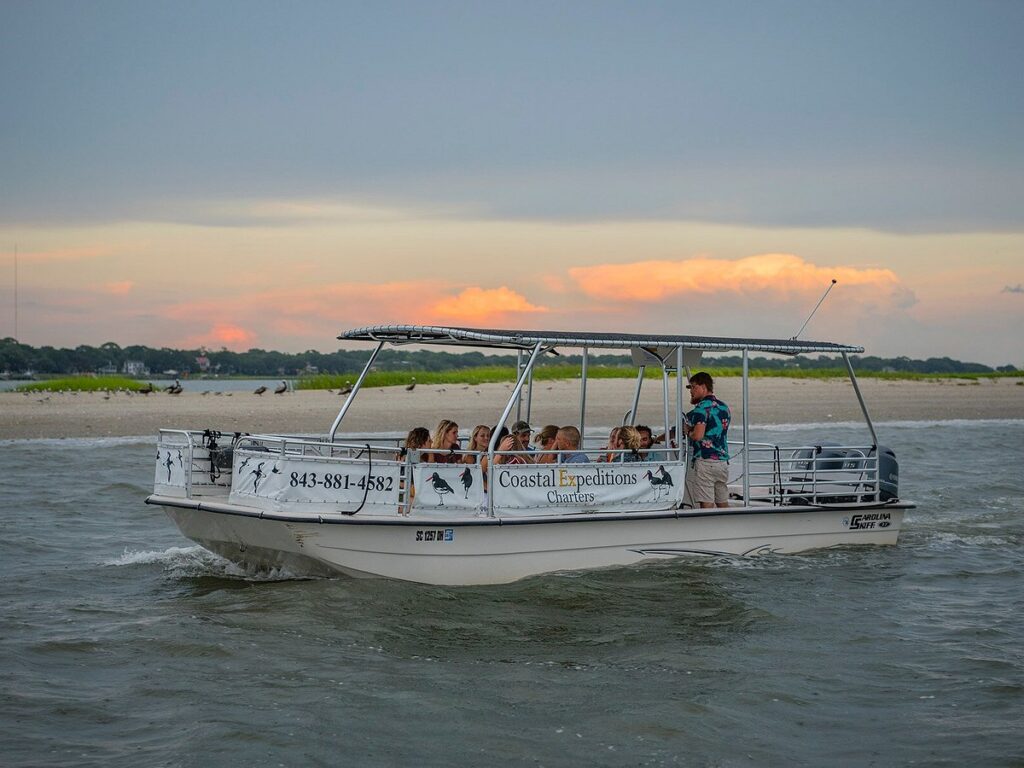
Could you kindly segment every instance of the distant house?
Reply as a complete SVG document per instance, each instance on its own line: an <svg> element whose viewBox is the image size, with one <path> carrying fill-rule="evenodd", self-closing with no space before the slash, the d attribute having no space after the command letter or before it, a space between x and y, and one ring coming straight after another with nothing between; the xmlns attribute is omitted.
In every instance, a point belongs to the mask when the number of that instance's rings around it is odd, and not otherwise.
<svg viewBox="0 0 1024 768"><path fill-rule="evenodd" d="M149 375L150 371L146 365L142 361L134 360L128 360L124 362L123 373L130 376L144 377Z"/></svg>
<svg viewBox="0 0 1024 768"><path fill-rule="evenodd" d="M195 359L200 372L208 372L211 366L209 358L204 354L202 354L195 358Z"/></svg>
<svg viewBox="0 0 1024 768"><path fill-rule="evenodd" d="M314 375L319 373L319 367L307 363L300 373L307 375Z"/></svg>
<svg viewBox="0 0 1024 768"><path fill-rule="evenodd" d="M100 375L113 375L118 373L118 367L114 364L110 363L96 369L96 373Z"/></svg>

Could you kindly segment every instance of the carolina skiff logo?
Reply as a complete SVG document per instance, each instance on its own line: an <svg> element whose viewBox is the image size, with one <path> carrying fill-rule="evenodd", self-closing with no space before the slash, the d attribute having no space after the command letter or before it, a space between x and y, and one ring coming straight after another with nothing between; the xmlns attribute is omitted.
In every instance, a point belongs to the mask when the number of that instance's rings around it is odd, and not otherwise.
<svg viewBox="0 0 1024 768"><path fill-rule="evenodd" d="M850 530L860 530L883 529L891 526L891 513L885 512L873 513L856 514L849 518L843 518L842 523Z"/></svg>
<svg viewBox="0 0 1024 768"><path fill-rule="evenodd" d="M440 530L417 530L415 534L415 540L418 542L422 541L431 542L450 542L454 541L454 530L450 528Z"/></svg>

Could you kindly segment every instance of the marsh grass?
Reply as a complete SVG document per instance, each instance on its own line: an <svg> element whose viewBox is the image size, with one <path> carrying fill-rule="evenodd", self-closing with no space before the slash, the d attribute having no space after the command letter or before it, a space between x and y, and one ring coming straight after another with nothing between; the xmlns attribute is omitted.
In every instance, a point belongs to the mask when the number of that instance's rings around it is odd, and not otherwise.
<svg viewBox="0 0 1024 768"><path fill-rule="evenodd" d="M363 387L407 386L414 380L419 385L506 383L515 381L515 366L483 366L445 371L371 371L364 382ZM963 380L971 381L1008 376L1021 376L1020 372L1007 374L995 373L926 374L906 372L889 372L857 371L858 378L874 378L886 380ZM766 369L750 368L750 377L765 377L826 380L847 378L847 371L841 368L817 369ZM299 378L296 389L335 389L350 385L358 378L357 374L322 374ZM545 365L535 368L534 379L540 381L579 379L580 372L579 365ZM635 379L638 370L630 366L589 366L588 379ZM743 371L738 367L702 367L715 378L741 377ZM661 379L661 369L647 368L644 378Z"/></svg>
<svg viewBox="0 0 1024 768"><path fill-rule="evenodd" d="M113 376L75 376L41 381L23 385L16 388L18 392L65 391L92 392L122 390L139 391L145 383L138 380L125 377Z"/></svg>

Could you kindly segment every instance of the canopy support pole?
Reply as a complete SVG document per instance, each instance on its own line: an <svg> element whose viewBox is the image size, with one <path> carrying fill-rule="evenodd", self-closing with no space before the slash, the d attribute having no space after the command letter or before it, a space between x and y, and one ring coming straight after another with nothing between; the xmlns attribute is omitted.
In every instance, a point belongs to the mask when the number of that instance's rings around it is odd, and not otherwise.
<svg viewBox="0 0 1024 768"><path fill-rule="evenodd" d="M639 365L638 374L636 384L631 410L627 415L627 421L629 425L635 425L637 420L637 414L641 392L641 388L644 380L646 365Z"/></svg>
<svg viewBox="0 0 1024 768"><path fill-rule="evenodd" d="M359 391L366 376L378 355L385 345L385 341L381 341L371 355L363 370L359 376L352 390L347 397L332 425L328 437L328 442L334 442L336 433L348 409Z"/></svg>
<svg viewBox="0 0 1024 768"><path fill-rule="evenodd" d="M669 413L670 396L669 377L669 368L665 361L662 361L663 395L663 406L664 428L666 436L666 446L670 446L670 439L669 434L670 430Z"/></svg>
<svg viewBox="0 0 1024 768"><path fill-rule="evenodd" d="M525 380L532 369L543 348L543 342L538 342L534 348L525 368L520 371L513 391L506 405L501 417L492 433L488 446L488 468L493 482L494 476L494 454L498 436L508 420L514 404L519 398ZM488 515L493 517L494 499L494 487L492 481L488 493Z"/></svg>
<svg viewBox="0 0 1024 768"><path fill-rule="evenodd" d="M846 352L842 352L842 356L846 366L849 376L872 438L872 445L877 448L878 444L877 436L871 419L857 381L852 365Z"/></svg>
<svg viewBox="0 0 1024 768"><path fill-rule="evenodd" d="M750 467L749 462L749 350L743 349L742 380L742 405L743 415L742 419L743 431L743 461L742 465L743 479L742 485L744 505L749 506L750 481L749 474Z"/></svg>
<svg viewBox="0 0 1024 768"><path fill-rule="evenodd" d="M528 373L527 384L526 406L525 413L525 420L531 424L532 403L533 385L534 381L533 372L533 368L530 368Z"/></svg>
<svg viewBox="0 0 1024 768"><path fill-rule="evenodd" d="M683 437L683 429L682 424L684 396L683 394L685 390L683 375L683 350L682 346L678 346L676 355L677 393L677 401L675 425L677 445L681 445ZM669 437L666 437L666 456L671 456L671 441ZM676 455L676 461L681 461L683 457L681 452Z"/></svg>
<svg viewBox="0 0 1024 768"><path fill-rule="evenodd" d="M523 365L522 361L523 353L521 349L518 349L516 357L516 375L519 376L523 369ZM516 402L516 419L517 421L522 419L522 395L521 392Z"/></svg>
<svg viewBox="0 0 1024 768"><path fill-rule="evenodd" d="M581 442L580 449L584 451L585 443L585 425L586 403L586 397L588 370L588 347L583 345L582 352L581 377L580 412L580 428Z"/></svg>

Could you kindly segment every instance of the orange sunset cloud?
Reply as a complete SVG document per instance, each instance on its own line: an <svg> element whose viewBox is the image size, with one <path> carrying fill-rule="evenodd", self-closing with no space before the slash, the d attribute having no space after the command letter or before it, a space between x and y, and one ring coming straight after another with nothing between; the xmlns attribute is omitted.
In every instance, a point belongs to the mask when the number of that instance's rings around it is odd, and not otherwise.
<svg viewBox="0 0 1024 768"><path fill-rule="evenodd" d="M485 289L475 286L463 290L457 295L435 303L428 310L429 316L436 318L440 321L475 323L491 320L513 313L540 313L548 311L546 307L531 304L524 296L504 286L494 289Z"/></svg>
<svg viewBox="0 0 1024 768"><path fill-rule="evenodd" d="M826 267L813 264L791 254L760 254L734 260L715 259L702 256L674 261L663 260L578 267L569 270L569 275L583 293L592 298L624 302L645 302L658 301L684 294L692 294L769 292L784 297L796 293L821 292L833 278L845 287L856 286L879 289L889 294L905 290L896 274L887 268Z"/></svg>
<svg viewBox="0 0 1024 768"><path fill-rule="evenodd" d="M449 286L433 280L375 284L345 283L242 294L221 299L181 302L164 308L160 314L176 323L186 334L178 346L221 345L237 348L255 341L258 334L244 329L258 329L260 338L268 333L286 336L329 339L345 328L387 322L449 323L477 323L494 321L515 314L547 312L546 307L536 305L506 286L495 288Z"/></svg>

